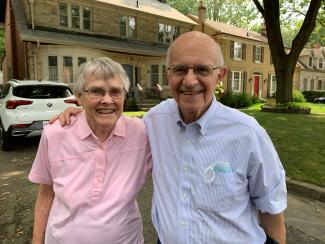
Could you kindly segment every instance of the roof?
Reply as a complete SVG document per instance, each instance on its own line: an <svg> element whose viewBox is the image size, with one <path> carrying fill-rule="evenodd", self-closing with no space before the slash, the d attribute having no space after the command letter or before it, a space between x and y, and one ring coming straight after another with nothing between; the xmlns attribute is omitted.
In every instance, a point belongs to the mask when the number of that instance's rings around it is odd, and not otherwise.
<svg viewBox="0 0 325 244"><path fill-rule="evenodd" d="M252 40L265 43L269 43L267 37L257 32L248 30L241 28L228 24L220 22L209 20L205 20L205 25L215 30L215 35L224 34L226 34L234 36ZM188 15L190 18L198 22L198 17L193 15Z"/></svg>
<svg viewBox="0 0 325 244"><path fill-rule="evenodd" d="M175 9L165 3L163 3L158 0L96 0L97 2L101 2L110 4L130 9L150 14L167 18L195 25L198 24L192 20ZM138 2L138 6L137 8L137 4Z"/></svg>
<svg viewBox="0 0 325 244"><path fill-rule="evenodd" d="M75 33L65 31L61 31L57 29L35 30L29 29L27 25L24 10L20 0L11 0L15 16L16 24L19 31L19 34L22 41L29 41L49 44L72 45L77 45L85 47L93 48L110 51L130 54L161 57L166 55L168 45L166 44L153 43L141 41L128 40L119 38L87 34ZM96 0L100 2L105 0Z"/></svg>

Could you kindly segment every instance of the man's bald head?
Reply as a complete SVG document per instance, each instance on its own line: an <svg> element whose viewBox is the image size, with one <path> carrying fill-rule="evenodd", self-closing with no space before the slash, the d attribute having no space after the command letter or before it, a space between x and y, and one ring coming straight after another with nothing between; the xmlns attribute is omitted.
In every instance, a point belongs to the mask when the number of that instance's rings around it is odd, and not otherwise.
<svg viewBox="0 0 325 244"><path fill-rule="evenodd" d="M167 54L166 63L168 67L171 63L171 59L175 50L176 50L180 47L190 49L194 47L201 47L202 49L206 49L208 48L211 53L211 57L214 61L216 66L223 66L224 64L223 57L220 45L217 43L209 36L201 32L196 31L192 31L190 32L186 32L181 35L176 39L173 42L168 49Z"/></svg>

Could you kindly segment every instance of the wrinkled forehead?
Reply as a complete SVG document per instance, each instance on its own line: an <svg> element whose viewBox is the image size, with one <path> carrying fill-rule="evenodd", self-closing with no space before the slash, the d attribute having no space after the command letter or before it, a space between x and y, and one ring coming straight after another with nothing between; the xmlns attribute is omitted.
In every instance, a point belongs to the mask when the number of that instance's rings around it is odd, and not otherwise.
<svg viewBox="0 0 325 244"><path fill-rule="evenodd" d="M89 75L85 75L85 81L84 87L88 86L97 87L108 87L123 88L124 86L123 82L120 76L115 74L114 75L92 74L87 74Z"/></svg>

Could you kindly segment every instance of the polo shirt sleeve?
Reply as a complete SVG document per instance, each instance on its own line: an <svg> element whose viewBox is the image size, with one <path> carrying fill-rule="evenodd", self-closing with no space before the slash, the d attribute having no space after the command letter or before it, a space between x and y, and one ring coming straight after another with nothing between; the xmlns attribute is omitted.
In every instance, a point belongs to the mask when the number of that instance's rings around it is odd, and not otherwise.
<svg viewBox="0 0 325 244"><path fill-rule="evenodd" d="M249 172L248 178L249 190L251 198L254 203L256 208L262 212L266 212L272 214L278 214L285 210L287 206L287 194L285 176L285 172L280 160L271 140L265 131L263 135L258 137L254 147L253 153L251 153L248 166Z"/></svg>
<svg viewBox="0 0 325 244"><path fill-rule="evenodd" d="M44 129L41 137L40 142L37 153L30 172L28 176L28 178L31 182L36 183L43 184L52 185L53 183L50 171L49 157L48 150L48 139L46 135L46 129ZM53 150L55 150L54 147Z"/></svg>

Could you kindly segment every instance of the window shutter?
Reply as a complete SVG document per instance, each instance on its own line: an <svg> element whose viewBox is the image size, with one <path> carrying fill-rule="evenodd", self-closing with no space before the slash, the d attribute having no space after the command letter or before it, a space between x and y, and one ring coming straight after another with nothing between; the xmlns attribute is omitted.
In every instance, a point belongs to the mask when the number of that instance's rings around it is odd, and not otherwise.
<svg viewBox="0 0 325 244"><path fill-rule="evenodd" d="M271 86L270 88L271 84L271 76L272 75L268 74L267 89L267 97L271 97L270 90Z"/></svg>
<svg viewBox="0 0 325 244"><path fill-rule="evenodd" d="M234 57L234 41L230 41L230 59L232 59L233 61Z"/></svg>
<svg viewBox="0 0 325 244"><path fill-rule="evenodd" d="M261 63L265 62L264 61L264 47L261 47Z"/></svg>
<svg viewBox="0 0 325 244"><path fill-rule="evenodd" d="M228 92L232 90L232 81L231 83L232 77L232 73L230 69L228 70L227 81L227 90Z"/></svg>
<svg viewBox="0 0 325 244"><path fill-rule="evenodd" d="M253 45L253 62L255 62L256 58L256 45Z"/></svg>
<svg viewBox="0 0 325 244"><path fill-rule="evenodd" d="M247 81L247 73L245 70L243 73L243 93L246 93Z"/></svg>
<svg viewBox="0 0 325 244"><path fill-rule="evenodd" d="M246 60L246 44L242 44L242 60Z"/></svg>

